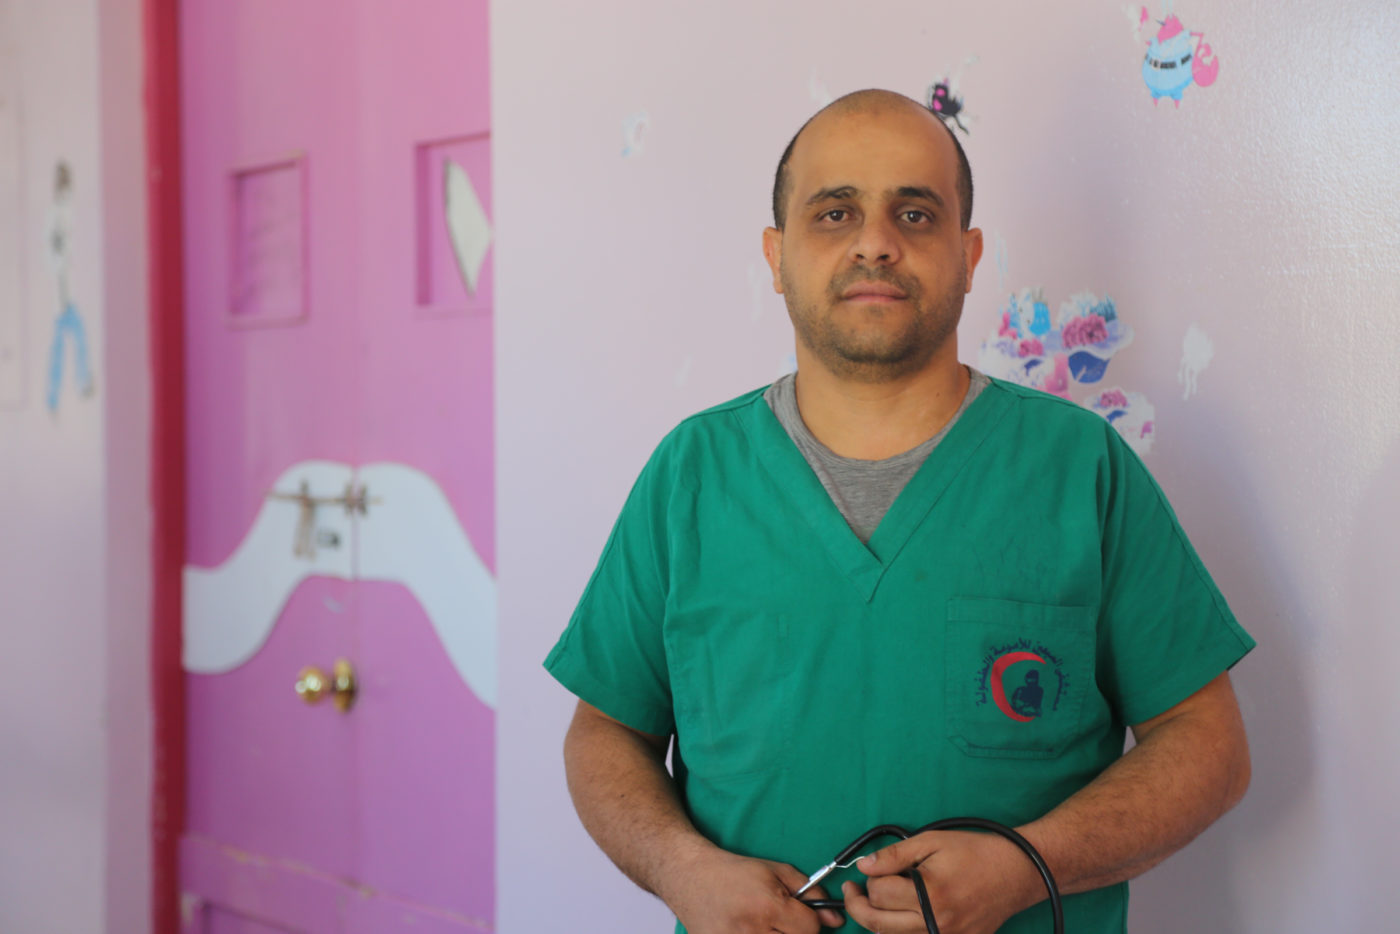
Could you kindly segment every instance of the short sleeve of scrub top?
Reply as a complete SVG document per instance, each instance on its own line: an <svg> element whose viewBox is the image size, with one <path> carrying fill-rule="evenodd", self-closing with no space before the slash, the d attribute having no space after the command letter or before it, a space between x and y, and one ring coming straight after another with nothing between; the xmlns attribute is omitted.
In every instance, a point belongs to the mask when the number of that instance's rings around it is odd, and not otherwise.
<svg viewBox="0 0 1400 934"><path fill-rule="evenodd" d="M664 737L674 731L671 690L662 634L666 597L664 586L667 559L665 502L670 479L664 476L667 458L665 441L639 475L617 519L597 565L565 631L545 661L546 669L576 696L629 727Z"/></svg>
<svg viewBox="0 0 1400 934"><path fill-rule="evenodd" d="M1097 677L1102 692L1114 702L1125 724L1138 724L1167 711L1236 663L1256 644L1236 619L1187 538L1164 494L1138 457L1114 430L1107 433L1106 455L1108 484L1102 495L1103 600L1100 611Z"/></svg>

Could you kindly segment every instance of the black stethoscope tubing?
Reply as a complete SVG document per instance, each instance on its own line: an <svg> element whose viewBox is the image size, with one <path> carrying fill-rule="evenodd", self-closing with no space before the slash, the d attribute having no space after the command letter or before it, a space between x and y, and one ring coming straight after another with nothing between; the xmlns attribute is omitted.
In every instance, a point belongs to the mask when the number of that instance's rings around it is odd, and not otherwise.
<svg viewBox="0 0 1400 934"><path fill-rule="evenodd" d="M958 817L939 820L912 831L896 825L880 825L864 833L838 854L832 864L849 864L858 852L872 841L885 836L893 836L905 839L928 831L962 829L975 829L995 833L1009 840L1020 848L1034 864L1046 887L1052 912L1054 934L1063 934L1063 912L1060 893L1048 865L1031 843L1010 827L988 819L973 817ZM914 882L928 934L939 934L926 887L916 867L904 873ZM844 910L844 901L840 899L802 900L813 909L824 908Z"/></svg>

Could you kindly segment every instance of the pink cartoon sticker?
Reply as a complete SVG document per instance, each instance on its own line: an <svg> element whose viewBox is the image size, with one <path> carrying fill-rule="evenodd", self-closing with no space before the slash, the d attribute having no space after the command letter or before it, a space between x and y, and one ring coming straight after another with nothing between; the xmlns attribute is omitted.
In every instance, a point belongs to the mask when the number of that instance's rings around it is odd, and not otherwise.
<svg viewBox="0 0 1400 934"><path fill-rule="evenodd" d="M1172 10L1171 0L1167 0L1162 19L1154 19L1145 5L1134 11L1132 7L1124 7L1124 12L1135 21L1133 37L1147 46L1141 65L1141 74L1155 105L1163 97L1170 98L1178 108L1185 90L1193 84L1206 88L1215 82L1219 73L1219 62L1212 48L1205 40L1203 32L1189 30Z"/></svg>

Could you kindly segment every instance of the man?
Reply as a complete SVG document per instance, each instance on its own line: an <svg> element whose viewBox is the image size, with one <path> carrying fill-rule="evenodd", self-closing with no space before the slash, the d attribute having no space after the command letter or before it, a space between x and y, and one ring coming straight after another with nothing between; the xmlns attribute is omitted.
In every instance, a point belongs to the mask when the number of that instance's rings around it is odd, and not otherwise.
<svg viewBox="0 0 1400 934"><path fill-rule="evenodd" d="M564 745L570 788L583 824L624 873L666 902L689 934L812 933L822 926L913 934L926 930L907 868L918 866L943 934L1048 931L1045 891L1029 860L1004 838L973 832L928 832L878 851L840 884L848 919L794 899L806 876L866 829L887 822L913 828L943 817L976 815L1014 826L1042 852L1065 894L1066 930L1079 934L1124 930L1127 881L1185 844L1242 797L1250 770L1243 728L1226 670L1253 646L1206 574L1148 473L1107 422L1069 402L984 377L957 362L954 331L982 249L981 231L970 227L972 178L955 137L931 112L899 94L866 90L835 101L801 128L780 165L763 248L797 334L798 375L687 419L663 441L638 479L579 607L545 666L581 700ZM1042 691L1037 703L1011 702L1027 683ZM1138 744L1122 754L1126 725ZM674 777L664 765L674 736Z"/></svg>

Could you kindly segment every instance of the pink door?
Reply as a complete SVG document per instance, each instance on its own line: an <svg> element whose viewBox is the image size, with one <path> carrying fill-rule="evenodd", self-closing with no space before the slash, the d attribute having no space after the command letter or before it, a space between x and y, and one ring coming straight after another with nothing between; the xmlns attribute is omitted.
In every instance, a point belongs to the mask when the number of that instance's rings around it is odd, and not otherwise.
<svg viewBox="0 0 1400 934"><path fill-rule="evenodd" d="M187 675L187 812L179 860L186 932L465 932L494 928L494 717L496 660L487 0L244 0L180 5L185 208L188 553L184 605L184 656Z"/></svg>

